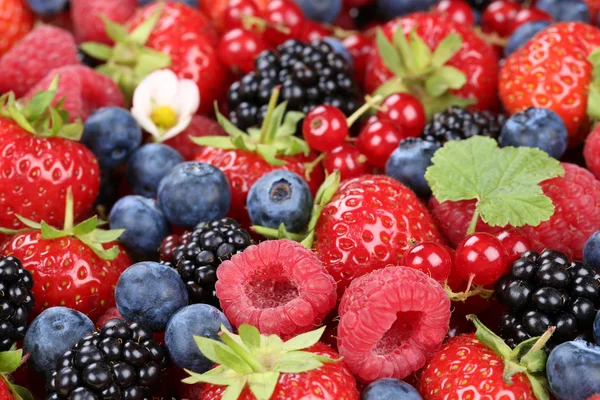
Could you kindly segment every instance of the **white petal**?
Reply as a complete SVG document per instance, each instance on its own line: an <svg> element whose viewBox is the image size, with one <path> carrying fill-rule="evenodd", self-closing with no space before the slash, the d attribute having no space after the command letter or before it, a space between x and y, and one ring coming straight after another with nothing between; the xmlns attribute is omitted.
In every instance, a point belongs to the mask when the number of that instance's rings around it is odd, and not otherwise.
<svg viewBox="0 0 600 400"><path fill-rule="evenodd" d="M132 108L131 110L132 114L138 113L145 116L149 115L152 111L152 101L151 97L152 87L152 82L144 80L135 89L132 101Z"/></svg>
<svg viewBox="0 0 600 400"><path fill-rule="evenodd" d="M148 116L143 116L139 117L135 117L139 125L147 132L160 141L161 140L161 136L158 128L157 127Z"/></svg>
<svg viewBox="0 0 600 400"><path fill-rule="evenodd" d="M200 103L200 94L197 85L194 81L187 79L183 79L179 81L177 96L172 104L172 106L180 117L181 118L186 116L195 114L199 107Z"/></svg>
<svg viewBox="0 0 600 400"><path fill-rule="evenodd" d="M152 89L150 93L150 97L156 105L171 105L176 100L179 84L179 80L174 72L165 68L164 70L155 71L148 75L144 80L148 79L152 79Z"/></svg>
<svg viewBox="0 0 600 400"><path fill-rule="evenodd" d="M192 116L188 115L189 116L180 117L178 123L172 128L168 130L160 137L160 142L165 141L176 136L187 128L191 122Z"/></svg>

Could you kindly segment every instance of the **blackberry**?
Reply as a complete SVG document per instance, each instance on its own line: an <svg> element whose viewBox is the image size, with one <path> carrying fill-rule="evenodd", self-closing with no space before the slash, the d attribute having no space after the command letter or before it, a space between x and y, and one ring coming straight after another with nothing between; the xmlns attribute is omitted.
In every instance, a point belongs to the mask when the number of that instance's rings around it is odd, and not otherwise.
<svg viewBox="0 0 600 400"><path fill-rule="evenodd" d="M234 220L230 218L224 218L220 220L199 223L193 231L184 233L181 237L174 235L165 238L159 250L161 262L177 270L186 285L191 303L204 303L219 307L219 303L215 293L215 284L217 280L216 270L223 261L228 260L235 254L241 252L253 243L249 233L245 230Z"/></svg>
<svg viewBox="0 0 600 400"><path fill-rule="evenodd" d="M467 0L467 1L472 8L478 11L482 11L494 0ZM522 0L516 0L516 2L521 3L524 1Z"/></svg>
<svg viewBox="0 0 600 400"><path fill-rule="evenodd" d="M124 320L116 318L106 322L100 330L86 335L72 348L59 357L56 369L47 380L47 400L67 399L104 400L121 399L150 400L160 387L161 379L168 366L168 358L165 349L157 342L152 339L152 332L136 323L127 324Z"/></svg>
<svg viewBox="0 0 600 400"><path fill-rule="evenodd" d="M231 85L228 95L229 117L231 122L243 130L259 125L263 122L272 92L276 86L281 85L280 100L289 102L287 109L306 113L316 106L322 104L328 104L339 108L348 116L358 109L361 103L361 96L359 88L353 78L351 67L345 58L340 54L336 53L330 45L323 41L317 40L308 44L295 40L288 40L274 51L266 50L259 54L255 61L255 70Z"/></svg>
<svg viewBox="0 0 600 400"><path fill-rule="evenodd" d="M29 313L32 309L34 305L34 299L31 290L33 286L33 279L31 274L23 268L21 262L17 258L10 256L6 257L0 256L0 352L9 350L14 343L23 339L27 330Z"/></svg>
<svg viewBox="0 0 600 400"><path fill-rule="evenodd" d="M499 301L509 309L500 318L499 328L500 336L504 338L508 344L514 347L526 339L542 335L551 326L555 326L556 330L547 346L548 351L561 343L581 337L586 337L592 334L593 322L600 304L600 274L582 262L570 262L564 253L552 250L546 250L540 254L530 251L523 253L519 259L513 263L508 273L496 283L495 294Z"/></svg>
<svg viewBox="0 0 600 400"><path fill-rule="evenodd" d="M495 115L488 111L479 112L466 110L456 106L452 106L445 110L434 115L432 120L426 125L421 135L423 139L443 145L447 141L467 139L476 135L490 137L497 139L506 120L503 115Z"/></svg>

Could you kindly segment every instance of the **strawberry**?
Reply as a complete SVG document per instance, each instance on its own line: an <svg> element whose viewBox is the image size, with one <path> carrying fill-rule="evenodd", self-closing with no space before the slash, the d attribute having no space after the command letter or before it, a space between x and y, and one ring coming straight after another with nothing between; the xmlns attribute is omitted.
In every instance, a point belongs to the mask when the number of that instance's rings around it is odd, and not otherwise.
<svg viewBox="0 0 600 400"><path fill-rule="evenodd" d="M80 63L77 57L77 48L73 37L68 31L47 25L42 25L37 27L22 39L0 59L0 93L14 92L17 97L22 97L37 83L47 75L51 70L68 65L75 65Z"/></svg>
<svg viewBox="0 0 600 400"><path fill-rule="evenodd" d="M0 56L4 55L9 49L33 28L34 20L34 15L29 9L25 0L0 0Z"/></svg>
<svg viewBox="0 0 600 400"><path fill-rule="evenodd" d="M190 124L183 132L163 143L174 148L183 156L185 160L190 161L194 159L198 152L198 146L190 139L194 137L213 136L226 136L227 134L219 124L214 120L205 116L199 115L194 115Z"/></svg>
<svg viewBox="0 0 600 400"><path fill-rule="evenodd" d="M83 128L81 123L68 124L68 114L60 109L48 108L56 94L57 79L50 86L48 92L38 92L19 113L12 92L0 97L0 152L3 156L0 160L0 206L4 212L0 214L0 226L15 229L23 227L23 222L15 217L19 215L35 221L44 220L52 224L60 223L64 218L64 204L67 188L72 187L75 200L74 217L78 218L92 206L99 192L100 182L100 170L95 156L84 146L72 140L80 138ZM55 115L60 115L63 120L56 119Z"/></svg>
<svg viewBox="0 0 600 400"><path fill-rule="evenodd" d="M548 399L548 394L543 385L546 356L543 347L553 332L554 327L541 337L529 339L522 345L513 350L487 328L473 315L467 317L472 320L477 329L476 333L457 336L448 341L446 345L429 360L419 380L418 389L424 400L438 400L454 398L471 399L499 399L503 398L522 399Z"/></svg>
<svg viewBox="0 0 600 400"><path fill-rule="evenodd" d="M56 229L44 222L38 223L18 217L27 227L17 232L0 246L0 254L14 256L21 260L23 265L34 277L33 295L36 300L33 312L37 314L50 307L65 306L82 312L94 320L103 314L108 309L115 306L114 291L118 278L125 269L131 265L131 260L124 247L115 241L124 230L105 231L97 229L99 222L95 216L73 227L73 209L74 201L72 191L70 187L67 191L64 224L63 230Z"/></svg>
<svg viewBox="0 0 600 400"><path fill-rule="evenodd" d="M224 343L219 342L200 336L194 338L203 355L220 365L202 375L187 371L192 375L182 381L188 384L205 382L200 400L217 400L224 399L253 400L260 399L283 400L324 399L349 400L358 400L359 396L356 386L356 382L344 364L335 359L339 356L332 349L318 341L325 328L310 332L291 338L285 342L276 335L262 336L256 328L249 325L242 325L239 329L239 336L231 333L223 326L220 338ZM231 354L231 357L221 357L220 354ZM214 349L227 350L221 353Z"/></svg>
<svg viewBox="0 0 600 400"><path fill-rule="evenodd" d="M368 92L377 92L385 96L398 92L409 92L420 99L430 117L437 112L442 111L451 105L465 106L471 104L471 108L479 110L494 109L498 106L497 91L497 78L498 72L497 59L492 48L475 33L469 26L456 23L441 14L415 13L394 20L384 25L377 35L377 45L372 49L367 65L365 79L365 87Z"/></svg>
<svg viewBox="0 0 600 400"><path fill-rule="evenodd" d="M574 146L580 144L589 131L588 114L593 118L600 117L596 98L600 96L597 90L593 90L597 85L590 85L594 79L593 70L598 58L590 55L600 44L600 30L587 24L578 22L568 22L555 24L539 33L524 46L510 55L500 71L499 84L500 97L506 110L512 114L522 111L530 107L541 107L550 109L561 116L569 132L569 145Z"/></svg>
<svg viewBox="0 0 600 400"><path fill-rule="evenodd" d="M117 23L125 23L135 12L138 5L137 0L105 0L101 1L93 0L72 0L70 11L74 29L75 36L78 43L90 41L98 42L108 44L114 43L105 32L105 24L103 20L105 18Z"/></svg>

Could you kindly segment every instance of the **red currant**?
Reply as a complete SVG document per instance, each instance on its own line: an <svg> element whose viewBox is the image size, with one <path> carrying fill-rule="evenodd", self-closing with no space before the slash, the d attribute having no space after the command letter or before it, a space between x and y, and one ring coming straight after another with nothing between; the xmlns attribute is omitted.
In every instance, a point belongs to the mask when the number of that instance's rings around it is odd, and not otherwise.
<svg viewBox="0 0 600 400"><path fill-rule="evenodd" d="M434 8L435 12L447 15L449 17L454 21L458 23L467 25L471 26L475 24L475 16L473 10L467 2L463 0L441 0Z"/></svg>
<svg viewBox="0 0 600 400"><path fill-rule="evenodd" d="M383 169L388 159L392 153L398 146L402 139L407 137L400 126L396 125L390 121L378 119L366 124L361 131L358 137L356 145L360 152L366 156L369 163L378 168Z"/></svg>
<svg viewBox="0 0 600 400"><path fill-rule="evenodd" d="M320 39L332 35L329 29L317 22L312 20L307 20L303 21L302 30L299 39L306 42L311 42L311 41Z"/></svg>
<svg viewBox="0 0 600 400"><path fill-rule="evenodd" d="M530 240L521 232L517 230L507 230L497 233L496 236L502 244L507 254L507 258L509 265L515 262L520 256L524 252L533 249Z"/></svg>
<svg viewBox="0 0 600 400"><path fill-rule="evenodd" d="M456 250L455 261L456 272L466 281L472 280L473 284L486 285L491 284L497 281L506 271L508 267L508 257L506 251L499 239L492 235L487 233L475 233L465 238L459 245Z"/></svg>
<svg viewBox="0 0 600 400"><path fill-rule="evenodd" d="M259 16L260 12L253 0L229 0L225 9L223 16L223 25L226 30L230 30L243 27L243 22L242 18L245 16Z"/></svg>
<svg viewBox="0 0 600 400"><path fill-rule="evenodd" d="M537 8L523 8L515 15L509 23L508 31L509 35L513 33L516 29L525 24L530 22L539 21L551 21L554 19L549 14L542 10Z"/></svg>
<svg viewBox="0 0 600 400"><path fill-rule="evenodd" d="M402 259L402 265L422 271L438 282L443 282L447 280L452 269L452 258L450 254L444 246L434 242L424 242L407 250Z"/></svg>
<svg viewBox="0 0 600 400"><path fill-rule="evenodd" d="M348 135L349 131L345 115L342 111L335 107L328 105L321 105L312 109L306 116L303 123L302 130L304 139L312 149L321 152L326 152L342 145Z"/></svg>
<svg viewBox="0 0 600 400"><path fill-rule="evenodd" d="M354 146L349 143L344 143L344 144L326 153L323 163L324 167L328 174L332 174L335 170L339 170L342 181L358 177L372 172L370 167L367 163L366 157Z"/></svg>
<svg viewBox="0 0 600 400"><path fill-rule="evenodd" d="M296 38L300 36L302 29L303 23L306 19L302 10L293 0L272 0L267 5L264 11L264 18L267 24L264 36L268 42L275 46L280 44L291 38Z"/></svg>
<svg viewBox="0 0 600 400"><path fill-rule="evenodd" d="M362 34L356 34L351 36L350 36L343 40L343 44L353 58L354 76L358 84L360 84L364 81L366 68L373 45L373 40Z"/></svg>
<svg viewBox="0 0 600 400"><path fill-rule="evenodd" d="M219 57L223 63L229 67L232 71L237 72L248 73L254 70L254 61L258 54L269 48L262 36L255 32L236 28L226 33L221 39L218 48Z"/></svg>
<svg viewBox="0 0 600 400"><path fill-rule="evenodd" d="M503 37L509 36L510 32L510 23L522 7L518 4L507 0L497 0L488 5L483 13L481 25L484 32L494 32Z"/></svg>
<svg viewBox="0 0 600 400"><path fill-rule="evenodd" d="M399 93L391 95L384 99L377 114L378 118L382 120L389 120L400 126L404 132L406 137L418 137L423 130L426 124L426 117L425 110L419 99L407 93Z"/></svg>

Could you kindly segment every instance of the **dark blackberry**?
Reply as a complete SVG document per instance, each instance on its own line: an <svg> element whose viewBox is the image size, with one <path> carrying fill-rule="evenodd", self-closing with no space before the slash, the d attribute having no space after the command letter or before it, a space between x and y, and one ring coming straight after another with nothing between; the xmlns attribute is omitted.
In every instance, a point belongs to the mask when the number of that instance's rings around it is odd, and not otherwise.
<svg viewBox="0 0 600 400"><path fill-rule="evenodd" d="M494 0L467 0L467 1L472 8L478 11L482 11ZM524 1L522 0L515 0L516 2L521 3Z"/></svg>
<svg viewBox="0 0 600 400"><path fill-rule="evenodd" d="M270 97L275 86L281 85L280 102L288 101L287 109L306 113L315 106L321 104L328 104L338 107L348 116L358 109L362 99L359 88L353 78L351 68L343 56L335 52L330 45L323 41L314 41L308 44L295 40L289 40L281 45L274 51L263 51L255 60L255 70L230 86L228 97L229 119L242 130L259 125L263 122Z"/></svg>
<svg viewBox="0 0 600 400"><path fill-rule="evenodd" d="M495 115L488 111L479 112L466 110L456 106L452 106L446 110L438 113L434 115L432 120L426 125L421 135L423 139L441 144L442 145L448 141L467 139L474 136L485 136L497 139L506 119L503 115Z"/></svg>
<svg viewBox="0 0 600 400"><path fill-rule="evenodd" d="M62 355L58 360L56 369L51 375L47 383L47 399L96 399L100 400L125 399L150 399L160 387L161 379L168 366L168 359L165 349L152 338L152 332L135 323L129 324L121 319L111 319L98 331L84 336L73 348Z"/></svg>
<svg viewBox="0 0 600 400"><path fill-rule="evenodd" d="M191 303L204 303L219 307L218 299L215 294L215 284L217 280L217 268L223 261L228 260L235 254L242 251L252 244L251 235L234 220L226 217L220 220L199 223L192 232L187 232L180 237L176 235L169 236L163 242L159 250L161 261L177 270L186 285Z"/></svg>
<svg viewBox="0 0 600 400"><path fill-rule="evenodd" d="M34 305L34 299L31 290L33 286L33 278L31 274L23 268L21 262L17 258L10 256L6 257L0 256L0 351L8 351L14 343L23 339L25 335L28 324L28 316Z"/></svg>
<svg viewBox="0 0 600 400"><path fill-rule="evenodd" d="M520 259L513 263L508 273L501 278L496 285L495 294L500 303L509 308L500 319L499 328L500 336L514 347L524 340L541 335L551 326L555 326L556 330L551 340L546 346L546 350L550 350L559 344L576 338L588 336L592 333L592 326L600 304L600 278L593 269L580 262L570 262L565 254L552 250L546 250L540 254L530 251L522 254Z"/></svg>

